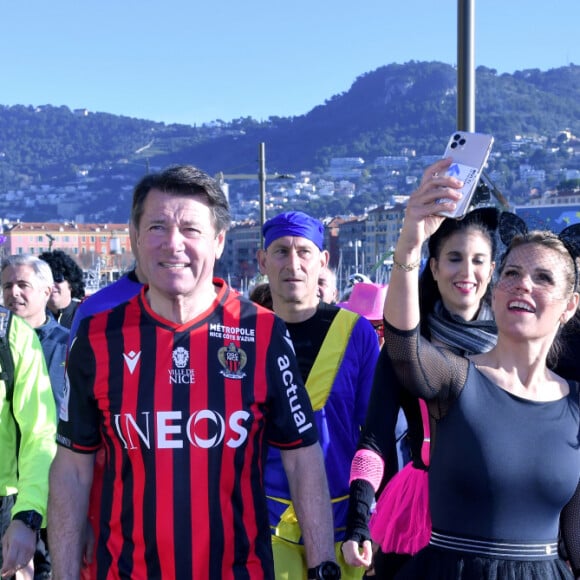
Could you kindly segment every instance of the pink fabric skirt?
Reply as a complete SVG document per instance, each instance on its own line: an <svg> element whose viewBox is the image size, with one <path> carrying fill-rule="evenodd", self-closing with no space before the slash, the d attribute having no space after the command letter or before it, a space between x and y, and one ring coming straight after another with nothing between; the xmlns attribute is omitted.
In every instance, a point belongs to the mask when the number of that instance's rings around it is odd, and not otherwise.
<svg viewBox="0 0 580 580"><path fill-rule="evenodd" d="M369 525L372 540L379 544L383 553L415 554L429 543L431 532L431 523L429 507L428 486L428 473L423 470L414 468L410 462L392 478L383 491L377 503L375 511L371 517Z"/></svg>

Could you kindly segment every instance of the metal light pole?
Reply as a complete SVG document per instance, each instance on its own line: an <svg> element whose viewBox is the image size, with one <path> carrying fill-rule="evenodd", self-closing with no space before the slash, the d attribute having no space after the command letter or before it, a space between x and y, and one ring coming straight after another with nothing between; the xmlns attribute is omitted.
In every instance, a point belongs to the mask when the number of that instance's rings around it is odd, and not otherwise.
<svg viewBox="0 0 580 580"><path fill-rule="evenodd" d="M471 132L475 131L475 59L474 55L475 5L475 0L458 0L458 15L457 60L458 64L457 73L457 129Z"/></svg>
<svg viewBox="0 0 580 580"><path fill-rule="evenodd" d="M215 175L215 179L219 182L221 188L225 187L225 179L246 180L256 180L257 176L259 183L259 197L260 231L260 248L263 248L264 243L262 231L263 226L266 220L266 183L268 179L272 180L293 179L297 176L293 174L287 173L274 173L270 175L266 174L265 151L265 142L260 142L258 154L259 160L258 172L253 174L225 174L221 171Z"/></svg>
<svg viewBox="0 0 580 580"><path fill-rule="evenodd" d="M264 243L262 231L263 226L266 221L266 183L267 179L294 179L296 175L287 173L280 174L276 172L270 175L266 174L265 153L265 143L262 141L259 145L259 162L258 177L260 189L259 201L260 209L260 247L264 248Z"/></svg>
<svg viewBox="0 0 580 580"><path fill-rule="evenodd" d="M260 248L264 249L263 227L266 220L266 205L265 201L266 197L266 180L267 178L265 164L265 142L259 142L259 166L258 175L260 190L259 202L260 210Z"/></svg>

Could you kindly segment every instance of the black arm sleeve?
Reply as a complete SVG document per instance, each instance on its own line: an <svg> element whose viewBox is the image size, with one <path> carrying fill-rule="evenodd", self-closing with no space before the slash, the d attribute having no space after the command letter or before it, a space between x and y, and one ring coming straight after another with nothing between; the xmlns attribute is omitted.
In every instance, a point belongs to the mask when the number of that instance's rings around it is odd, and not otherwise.
<svg viewBox="0 0 580 580"><path fill-rule="evenodd" d="M361 479L352 480L349 493L349 503L346 526L345 537L346 540L354 540L360 544L364 541L370 539L370 532L368 524L370 518L372 506L374 502L375 494L373 487L368 481Z"/></svg>
<svg viewBox="0 0 580 580"><path fill-rule="evenodd" d="M580 577L580 526L578 521L580 512L580 480L574 495L568 504L564 508L561 515L561 530L564 543L570 562L572 569L576 578Z"/></svg>
<svg viewBox="0 0 580 580"><path fill-rule="evenodd" d="M413 457L420 457L421 446L423 438L422 423L417 398L403 389L396 375L391 361L386 350L382 349L377 362L365 423L361 432L358 448L370 450L378 454L384 460L385 468L383 479L378 491L377 496L398 470L398 463L395 434L399 408L403 408L406 416L411 440L411 453Z"/></svg>
<svg viewBox="0 0 580 580"><path fill-rule="evenodd" d="M395 439L395 430L400 402L400 388L387 353L383 349L379 356L375 370L371 393L365 421L359 441L358 449L368 449L378 454L385 462L385 471L396 470L396 466L388 465L387 461L396 458Z"/></svg>
<svg viewBox="0 0 580 580"><path fill-rule="evenodd" d="M387 350L397 377L404 388L414 395L427 400L430 413L435 419L439 419L447 413L450 405L457 397L465 383L469 366L469 360L454 353L450 350L433 346L428 340L420 336L418 327L408 331L399 330L385 322L385 343L382 348Z"/></svg>
<svg viewBox="0 0 580 580"><path fill-rule="evenodd" d="M396 448L395 431L399 409L402 404L407 411L414 402L418 411L417 399L403 390L397 378L387 352L383 349L380 354L375 369L372 389L365 422L359 439L358 450L364 449L371 451L381 457L385 465L382 481L376 493L370 482L364 479L354 479L350 485L349 504L346 527L346 538L360 543L370 538L370 534L368 524L374 499L379 496L386 484L397 473L398 465ZM422 440L422 424L420 414L414 415L412 431L418 442L417 455L419 459Z"/></svg>

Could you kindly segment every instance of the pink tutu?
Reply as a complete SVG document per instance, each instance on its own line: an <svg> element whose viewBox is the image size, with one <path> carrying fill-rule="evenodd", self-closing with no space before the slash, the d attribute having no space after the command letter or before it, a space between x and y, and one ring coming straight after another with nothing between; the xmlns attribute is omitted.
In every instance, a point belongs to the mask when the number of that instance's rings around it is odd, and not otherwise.
<svg viewBox="0 0 580 580"><path fill-rule="evenodd" d="M383 491L376 505L376 509L371 518L369 524L372 540L379 544L383 553L415 554L429 543L431 532L431 523L429 507L428 484L428 472L414 467L409 463L392 478Z"/></svg>

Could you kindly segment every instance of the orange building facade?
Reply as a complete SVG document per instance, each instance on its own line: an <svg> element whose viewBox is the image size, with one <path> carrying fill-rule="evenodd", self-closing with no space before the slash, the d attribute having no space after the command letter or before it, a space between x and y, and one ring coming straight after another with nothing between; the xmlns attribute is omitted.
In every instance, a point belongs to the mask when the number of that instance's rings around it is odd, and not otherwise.
<svg viewBox="0 0 580 580"><path fill-rule="evenodd" d="M80 224L72 222L56 223L33 223L17 222L3 225L2 240L0 251L3 256L22 254L38 255L44 251L55 250L62 250L74 258L84 271L99 271L103 284L115 280L121 273L131 267L135 259L131 251L128 224Z"/></svg>

